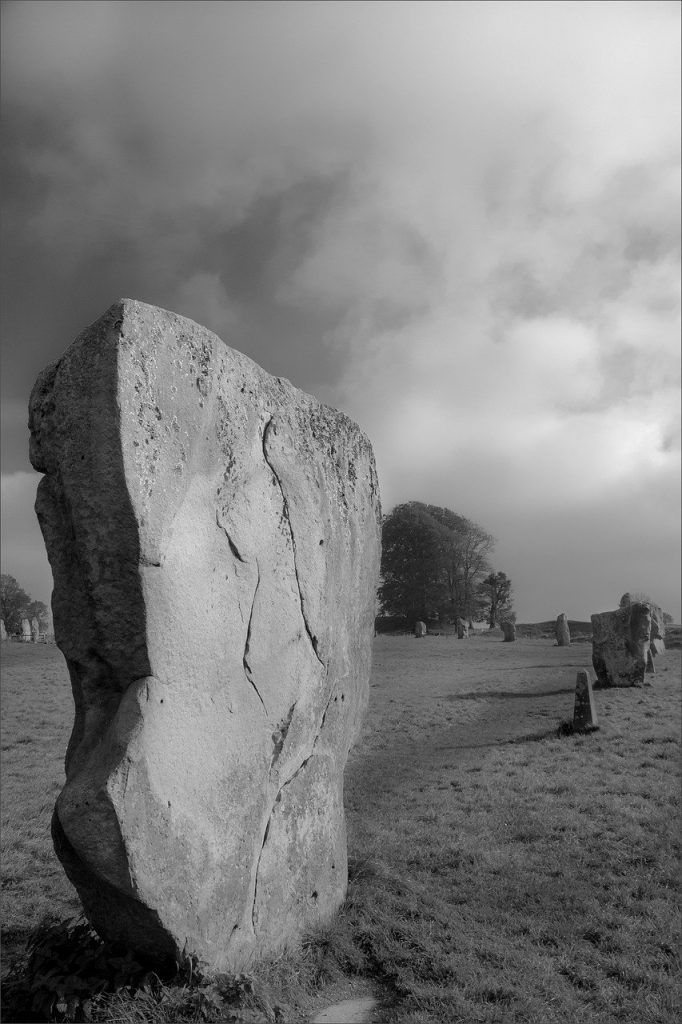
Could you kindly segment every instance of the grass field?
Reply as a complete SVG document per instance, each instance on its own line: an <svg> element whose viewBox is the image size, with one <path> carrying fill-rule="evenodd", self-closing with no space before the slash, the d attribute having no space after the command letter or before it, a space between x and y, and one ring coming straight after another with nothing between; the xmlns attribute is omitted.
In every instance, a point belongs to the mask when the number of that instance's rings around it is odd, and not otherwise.
<svg viewBox="0 0 682 1024"><path fill-rule="evenodd" d="M375 990L384 1000L376 1020L403 1022L494 1022L671 1024L679 1018L680 946L679 847L681 676L678 649L658 659L652 688L600 691L596 695L601 731L585 736L557 736L559 723L571 718L576 670L590 666L590 644L559 648L549 639L523 639L504 645L496 632L457 642L452 636L377 636L369 713L345 774L351 880L347 902L334 928L252 973L241 1011L208 1019L303 1021L342 994ZM72 718L69 682L60 652L50 646L3 644L2 725L2 819L3 973L21 961L24 942L46 914L57 921L78 913L78 902L52 852L48 821L63 778L62 762ZM141 1021L203 1020L197 1007L113 995L93 1007L93 1020Z"/></svg>

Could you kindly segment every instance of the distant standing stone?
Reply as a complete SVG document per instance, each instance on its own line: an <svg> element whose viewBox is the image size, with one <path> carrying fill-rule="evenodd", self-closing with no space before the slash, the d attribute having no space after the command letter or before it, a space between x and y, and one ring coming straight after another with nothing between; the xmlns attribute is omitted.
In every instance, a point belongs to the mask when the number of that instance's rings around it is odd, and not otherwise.
<svg viewBox="0 0 682 1024"><path fill-rule="evenodd" d="M457 635L459 639L469 638L469 628L464 620L458 617L457 622Z"/></svg>
<svg viewBox="0 0 682 1024"><path fill-rule="evenodd" d="M509 621L501 622L501 627L503 631L503 642L511 642L516 640L515 624Z"/></svg>
<svg viewBox="0 0 682 1024"><path fill-rule="evenodd" d="M577 674L576 684L573 725L575 732L584 732L593 731L599 728L589 671L580 669Z"/></svg>
<svg viewBox="0 0 682 1024"><path fill-rule="evenodd" d="M565 613L561 613L557 618L556 623L556 637L558 646L569 646L571 641L567 617Z"/></svg>
<svg viewBox="0 0 682 1024"><path fill-rule="evenodd" d="M22 629L22 642L31 642L31 626L29 621L27 618L23 618L21 623Z"/></svg>
<svg viewBox="0 0 682 1024"><path fill-rule="evenodd" d="M664 640L665 628L662 611L660 607L654 604L650 604L652 618L650 640L650 652L654 658L665 653L665 644Z"/></svg>
<svg viewBox="0 0 682 1024"><path fill-rule="evenodd" d="M8 638L8 636L5 625L4 620L0 620L0 640L5 642Z"/></svg>
<svg viewBox="0 0 682 1024"><path fill-rule="evenodd" d="M592 661L597 677L597 688L614 686L618 687L643 686L650 645L652 618L650 605L642 603L622 603L617 611L594 614L591 617L593 631L593 644Z"/></svg>
<svg viewBox="0 0 682 1024"><path fill-rule="evenodd" d="M427 635L427 629L426 624L422 621L416 621L414 629L414 633L415 637L419 638L423 637Z"/></svg>
<svg viewBox="0 0 682 1024"><path fill-rule="evenodd" d="M31 638L33 643L37 643L39 639L40 629L38 620L35 616L31 621Z"/></svg>

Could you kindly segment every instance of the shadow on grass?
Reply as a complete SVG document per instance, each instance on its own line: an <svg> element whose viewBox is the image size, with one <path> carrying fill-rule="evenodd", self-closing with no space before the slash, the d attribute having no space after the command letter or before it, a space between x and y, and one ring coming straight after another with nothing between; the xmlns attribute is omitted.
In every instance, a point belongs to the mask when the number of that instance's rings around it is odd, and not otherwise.
<svg viewBox="0 0 682 1024"><path fill-rule="evenodd" d="M505 672L521 672L530 671L538 669L555 669L560 668L577 669L582 667L573 660L569 662L549 664L524 665L514 666L509 666L505 667Z"/></svg>
<svg viewBox="0 0 682 1024"><path fill-rule="evenodd" d="M496 740L488 740L478 743L460 744L457 749L464 750L469 750L500 747L511 745L517 745L543 741L547 739L563 738L575 734L571 723L569 728L565 722L551 728L515 737ZM437 750L447 750L451 747L436 747Z"/></svg>
<svg viewBox="0 0 682 1024"><path fill-rule="evenodd" d="M472 700L483 699L524 699L554 696L574 692L576 686L572 686L540 691L535 690L531 691L494 691L496 690L485 691L481 690L458 694L441 695L435 699L450 701Z"/></svg>

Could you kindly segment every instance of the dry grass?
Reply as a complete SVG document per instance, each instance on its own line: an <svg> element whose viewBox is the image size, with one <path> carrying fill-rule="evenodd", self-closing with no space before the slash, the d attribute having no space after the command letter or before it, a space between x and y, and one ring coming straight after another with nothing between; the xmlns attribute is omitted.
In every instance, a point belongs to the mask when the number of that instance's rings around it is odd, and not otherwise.
<svg viewBox="0 0 682 1024"><path fill-rule="evenodd" d="M463 642L449 637L376 637L370 709L345 775L351 874L348 901L334 928L253 973L254 991L242 1003L242 1019L304 1020L313 1010L355 987L374 983L387 998L380 1019L399 1022L538 1022L670 1024L679 1016L679 933L680 659L674 650L660 660L652 689L598 692L599 733L557 738L557 725L571 716L576 669L589 666L590 644L558 649L547 639L504 644L487 634ZM71 720L71 699L64 665L55 649L3 644L3 904L5 964L18 957L22 943L47 911L55 920L73 914L76 903L51 850L48 818L62 778L61 762ZM136 1002L119 994L100 1005L97 1020L197 1020L190 1008L173 1010L146 996Z"/></svg>

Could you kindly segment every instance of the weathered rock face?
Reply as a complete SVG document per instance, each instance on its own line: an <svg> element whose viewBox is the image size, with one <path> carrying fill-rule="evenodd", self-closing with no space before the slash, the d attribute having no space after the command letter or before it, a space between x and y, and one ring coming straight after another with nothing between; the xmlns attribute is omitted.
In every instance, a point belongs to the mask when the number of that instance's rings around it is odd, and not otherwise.
<svg viewBox="0 0 682 1024"><path fill-rule="evenodd" d="M501 622L501 626L503 633L503 642L511 642L516 640L515 623L509 621Z"/></svg>
<svg viewBox="0 0 682 1024"><path fill-rule="evenodd" d="M577 674L576 683L573 723L574 731L579 732L593 731L599 728L597 714L593 695L591 679L587 670L579 670Z"/></svg>
<svg viewBox="0 0 682 1024"><path fill-rule="evenodd" d="M414 628L414 634L416 638L421 638L427 635L427 628L426 624L422 621L416 621Z"/></svg>
<svg viewBox="0 0 682 1024"><path fill-rule="evenodd" d="M380 507L372 447L354 423L262 369L192 321L140 303L123 299L80 335L60 361L42 372L31 395L31 460L43 477L35 504L54 575L53 609L55 638L67 660L77 711L66 757L66 782L52 818L57 853L99 933L157 957L192 951L216 969L239 969L251 956L274 949L334 914L346 894L347 862L343 798L343 769L366 707L380 550Z"/></svg>
<svg viewBox="0 0 682 1024"><path fill-rule="evenodd" d="M567 617L565 613L561 613L557 618L556 623L556 637L558 646L570 646L570 632Z"/></svg>
<svg viewBox="0 0 682 1024"><path fill-rule="evenodd" d="M469 638L469 628L466 622L463 619L459 618L457 620L457 633L458 639Z"/></svg>
<svg viewBox="0 0 682 1024"><path fill-rule="evenodd" d="M626 687L643 685L650 645L652 622L651 606L643 603L625 603L621 600L621 605L617 611L601 613L592 615L593 643L592 661L597 677L596 687Z"/></svg>

